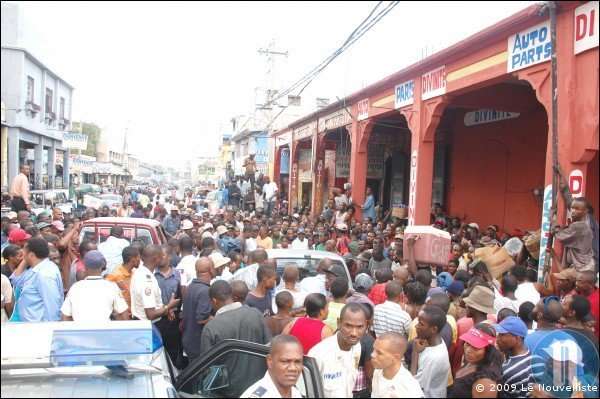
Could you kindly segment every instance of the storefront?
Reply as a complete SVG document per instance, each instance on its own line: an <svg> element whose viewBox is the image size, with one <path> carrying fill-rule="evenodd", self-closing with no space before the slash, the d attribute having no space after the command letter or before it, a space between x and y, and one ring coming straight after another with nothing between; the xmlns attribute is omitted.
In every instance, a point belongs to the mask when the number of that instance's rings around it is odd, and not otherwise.
<svg viewBox="0 0 600 399"><path fill-rule="evenodd" d="M370 185L384 210L403 205L408 206L408 224L430 224L430 212L433 202L442 204L447 215L458 216L482 225L497 224L504 231L538 229L547 215L544 192L551 185L553 175L551 131L552 121L551 55L549 14L540 13L541 5L536 4L464 40L304 118L302 124L316 123L318 132L311 138L318 148L312 170L322 159L325 169L335 164L335 173L328 169L326 192L343 177L353 183L353 197L356 203L363 204L365 188ZM574 194L588 197L593 207L598 210L598 31L597 27L598 2L560 2L557 18L558 108L558 152L559 164ZM565 222L566 210L560 198L558 221ZM340 126L347 130L349 141L335 132ZM345 171L349 145L350 151L349 171ZM292 148L309 148L296 143L295 136ZM325 141L338 141L332 147ZM319 181L313 172L313 184Z"/></svg>

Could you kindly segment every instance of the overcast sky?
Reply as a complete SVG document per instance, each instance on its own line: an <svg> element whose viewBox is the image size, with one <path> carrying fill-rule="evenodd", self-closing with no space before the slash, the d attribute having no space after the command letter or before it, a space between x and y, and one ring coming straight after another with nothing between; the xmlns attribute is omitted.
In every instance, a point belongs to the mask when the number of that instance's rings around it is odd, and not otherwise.
<svg viewBox="0 0 600 399"><path fill-rule="evenodd" d="M288 51L289 57L276 57L276 86L282 90L303 76L339 47L375 6L376 2L127 2L16 2L30 24L41 38L31 42L32 53L75 88L72 120L95 123L103 128L105 137L121 149L124 131L128 128L128 148L142 160L181 168L188 159L196 166L201 156L216 152L219 132L231 132L230 119L236 115L253 113L256 102L262 103L269 69L266 56L257 53L275 38L275 50ZM393 10L317 77L301 96L312 101L318 96L334 101L381 79L421 59L424 52L436 52L526 7L534 2L400 2Z"/></svg>

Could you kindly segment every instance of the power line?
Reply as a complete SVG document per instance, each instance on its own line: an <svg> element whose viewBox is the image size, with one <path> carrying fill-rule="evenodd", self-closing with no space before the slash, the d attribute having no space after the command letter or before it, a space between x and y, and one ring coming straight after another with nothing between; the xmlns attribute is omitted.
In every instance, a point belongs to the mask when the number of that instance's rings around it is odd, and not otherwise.
<svg viewBox="0 0 600 399"><path fill-rule="evenodd" d="M313 69L310 73L306 75L289 88L285 90L278 96L272 99L271 102L273 102L289 93L296 88L303 84L304 85L297 95L300 95L316 77L324 69L336 58L374 26L400 2L396 1L390 3L373 18L369 21L371 17L383 2L381 0L373 9L367 17L352 33L347 39L344 44L318 66ZM290 105L289 101L288 104L278 113L264 130L268 130L277 119ZM271 104L268 101L266 105Z"/></svg>

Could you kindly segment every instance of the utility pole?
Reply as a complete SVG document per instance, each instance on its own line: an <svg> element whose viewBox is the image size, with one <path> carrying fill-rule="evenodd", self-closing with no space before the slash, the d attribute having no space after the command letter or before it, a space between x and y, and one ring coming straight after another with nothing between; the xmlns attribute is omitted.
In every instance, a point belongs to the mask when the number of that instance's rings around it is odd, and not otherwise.
<svg viewBox="0 0 600 399"><path fill-rule="evenodd" d="M270 76L270 88L267 92L267 99L266 103L269 104L269 127L273 123L274 115L274 104L273 100L275 97L276 92L275 85L275 56L283 56L287 57L289 53L288 51L283 52L274 50L275 46L275 41L273 38L270 44L267 49L262 49L262 48L258 50L260 54L265 55L269 57L270 68L269 72Z"/></svg>

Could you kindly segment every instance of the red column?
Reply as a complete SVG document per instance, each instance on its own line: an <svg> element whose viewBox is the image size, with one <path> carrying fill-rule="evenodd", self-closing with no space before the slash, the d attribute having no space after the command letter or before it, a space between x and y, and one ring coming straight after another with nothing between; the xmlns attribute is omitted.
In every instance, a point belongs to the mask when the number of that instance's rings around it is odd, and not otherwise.
<svg viewBox="0 0 600 399"><path fill-rule="evenodd" d="M444 96L437 97L421 102L421 79L415 79L414 91L415 95L413 106L401 110L406 118L412 133L411 142L409 185L409 216L408 225L429 225L432 193L435 140L435 132L444 109L448 101Z"/></svg>
<svg viewBox="0 0 600 399"><path fill-rule="evenodd" d="M351 150L350 173L349 180L352 184L352 196L355 204L363 204L365 200L367 162L368 162L367 147L372 129L374 125L367 120L362 122L353 121L350 130ZM360 206L356 206L356 218L362 221L362 211Z"/></svg>
<svg viewBox="0 0 600 399"><path fill-rule="evenodd" d="M314 151L315 157L313 161L313 171L312 182L313 186L311 204L311 213L313 217L320 215L323 209L323 203L325 172L324 160L325 158L325 148L323 144L323 136L318 135L313 143L315 147Z"/></svg>
<svg viewBox="0 0 600 399"><path fill-rule="evenodd" d="M298 180L299 182L298 175L299 171L298 164L298 141L293 141L290 146L290 157L291 163L290 167L289 188L289 208L288 212L291 213L294 208L298 206Z"/></svg>

